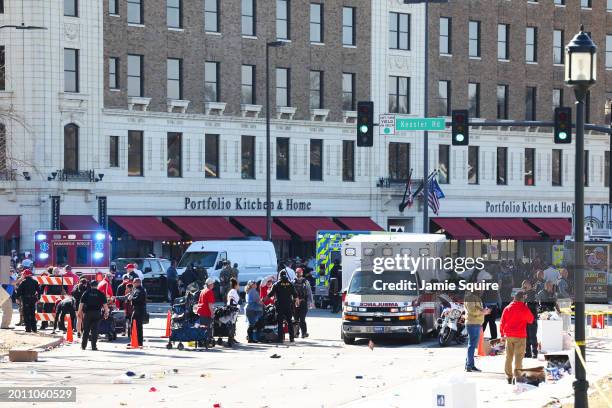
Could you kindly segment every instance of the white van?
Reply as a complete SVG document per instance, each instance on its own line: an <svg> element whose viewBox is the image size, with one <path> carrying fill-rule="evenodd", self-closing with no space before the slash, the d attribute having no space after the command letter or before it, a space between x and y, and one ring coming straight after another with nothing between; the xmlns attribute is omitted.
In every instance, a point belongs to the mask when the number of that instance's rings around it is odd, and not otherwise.
<svg viewBox="0 0 612 408"><path fill-rule="evenodd" d="M227 240L225 241L197 241L192 243L182 257L177 267L177 272L179 276L192 264L198 267L206 268L209 277L219 280L219 275L222 268L222 261L229 260L232 264L237 263L239 271L239 282L242 290L248 280L258 280L270 275L277 275L277 261L276 254L273 244L267 241L235 240Z"/></svg>

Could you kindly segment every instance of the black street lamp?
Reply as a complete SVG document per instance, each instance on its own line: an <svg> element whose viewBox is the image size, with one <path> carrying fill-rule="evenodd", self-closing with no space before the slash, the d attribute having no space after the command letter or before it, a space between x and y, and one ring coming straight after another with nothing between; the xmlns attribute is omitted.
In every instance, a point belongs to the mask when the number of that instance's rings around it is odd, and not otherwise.
<svg viewBox="0 0 612 408"><path fill-rule="evenodd" d="M285 45L285 42L281 41L266 42L266 122L266 207L266 241L272 241L272 234L271 195L271 147L270 124L270 115L271 111L270 100L270 83L269 60L269 49L281 47Z"/></svg>
<svg viewBox="0 0 612 408"><path fill-rule="evenodd" d="M585 361L585 307L584 284L584 151L585 108L584 104L588 89L596 82L596 46L584 31L582 24L578 33L565 48L565 83L574 89L576 100L576 131L575 186L574 230L575 296L575 342L579 348L576 352L575 382L573 383L576 408L586 408L588 404L587 393L588 385L585 368L581 362Z"/></svg>

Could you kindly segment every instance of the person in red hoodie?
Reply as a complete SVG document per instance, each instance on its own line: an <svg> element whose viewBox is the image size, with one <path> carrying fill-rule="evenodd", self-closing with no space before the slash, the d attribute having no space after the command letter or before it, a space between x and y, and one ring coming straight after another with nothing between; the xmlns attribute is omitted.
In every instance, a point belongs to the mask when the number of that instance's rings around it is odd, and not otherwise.
<svg viewBox="0 0 612 408"><path fill-rule="evenodd" d="M534 319L533 315L525 303L525 292L519 290L514 297L514 301L509 304L503 311L500 324L501 337L506 339L506 349L505 372L509 384L512 384L513 380L516 376L517 370L522 369L522 361L524 357L525 351L527 332L527 325L533 323ZM511 363L514 358L514 371Z"/></svg>
<svg viewBox="0 0 612 408"><path fill-rule="evenodd" d="M109 301L114 296L112 288L112 284L111 281L112 277L110 274L106 274L106 275L103 280L98 283L97 289L105 295Z"/></svg>

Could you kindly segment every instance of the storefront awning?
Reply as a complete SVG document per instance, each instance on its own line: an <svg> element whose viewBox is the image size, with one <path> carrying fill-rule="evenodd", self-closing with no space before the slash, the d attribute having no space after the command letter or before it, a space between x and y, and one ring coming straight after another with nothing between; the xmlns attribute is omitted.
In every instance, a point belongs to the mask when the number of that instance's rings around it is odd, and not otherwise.
<svg viewBox="0 0 612 408"><path fill-rule="evenodd" d="M111 219L113 221L120 227L130 234L135 240L154 241L180 241L181 237L179 234L163 223L159 218L150 216L112 216Z"/></svg>
<svg viewBox="0 0 612 408"><path fill-rule="evenodd" d="M224 217L198 217L188 216L184 217L168 217L168 219L180 229L190 236L192 240L209 240L213 239L222 240L226 239L244 237L244 235Z"/></svg>
<svg viewBox="0 0 612 408"><path fill-rule="evenodd" d="M513 240L540 240L540 235L520 218L472 218L471 220L475 223L488 234L490 238L495 239L504 240L508 239Z"/></svg>
<svg viewBox="0 0 612 408"><path fill-rule="evenodd" d="M566 218L528 218L527 221L532 224L551 238L557 240L564 240L566 235L571 235L572 231L572 225L570 220Z"/></svg>
<svg viewBox="0 0 612 408"><path fill-rule="evenodd" d="M60 218L60 225L62 229L71 230L96 230L101 228L99 224L95 220L92 216L88 215L62 215Z"/></svg>
<svg viewBox="0 0 612 408"><path fill-rule="evenodd" d="M330 218L322 217L280 217L276 219L285 226L302 240L305 241L314 241L316 238L316 232L319 230L342 230L342 228L333 222Z"/></svg>
<svg viewBox="0 0 612 408"><path fill-rule="evenodd" d="M7 240L19 237L20 233L20 216L16 215L0 215L0 238Z"/></svg>
<svg viewBox="0 0 612 408"><path fill-rule="evenodd" d="M232 217L233 220L252 233L264 239L266 238L266 217ZM272 240L290 240L292 236L276 223L272 222L272 231Z"/></svg>
<svg viewBox="0 0 612 408"><path fill-rule="evenodd" d="M432 218L432 221L446 232L452 239L459 240L477 240L487 238L477 228L472 225L464 218Z"/></svg>
<svg viewBox="0 0 612 408"><path fill-rule="evenodd" d="M385 230L368 217L340 217L335 220L346 229L356 231L381 231Z"/></svg>

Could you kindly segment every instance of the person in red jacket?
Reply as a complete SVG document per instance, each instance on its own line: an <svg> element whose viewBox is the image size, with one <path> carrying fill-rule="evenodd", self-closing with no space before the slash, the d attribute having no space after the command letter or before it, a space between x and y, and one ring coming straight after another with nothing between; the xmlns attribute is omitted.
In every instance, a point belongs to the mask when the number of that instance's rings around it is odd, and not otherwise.
<svg viewBox="0 0 612 408"><path fill-rule="evenodd" d="M274 281L273 277L268 277L263 280L262 281L260 287L260 298L262 299L264 307L268 305L274 304L275 300L274 297L269 298L268 299L267 297L268 293L271 289L274 282L272 281ZM264 300L265 297L266 299L268 300Z"/></svg>
<svg viewBox="0 0 612 408"><path fill-rule="evenodd" d="M101 280L98 284L97 289L105 295L109 301L114 296L112 288L111 279L113 278L108 274L107 273L103 280Z"/></svg>
<svg viewBox="0 0 612 408"><path fill-rule="evenodd" d="M509 304L503 311L500 324L501 337L506 339L506 349L505 372L509 384L512 384L513 380L516 376L517 370L522 369L522 361L524 357L527 333L527 325L533 323L534 319L533 315L525 303L525 292L519 290L514 297L514 301ZM511 363L514 358L514 371Z"/></svg>

